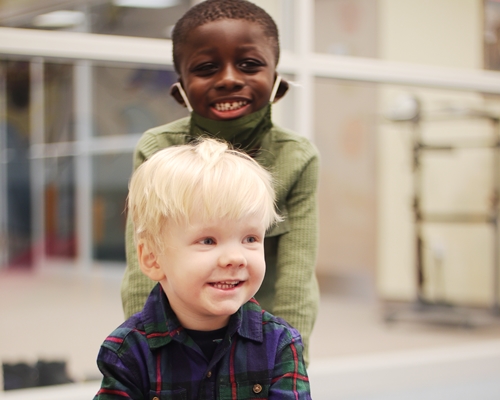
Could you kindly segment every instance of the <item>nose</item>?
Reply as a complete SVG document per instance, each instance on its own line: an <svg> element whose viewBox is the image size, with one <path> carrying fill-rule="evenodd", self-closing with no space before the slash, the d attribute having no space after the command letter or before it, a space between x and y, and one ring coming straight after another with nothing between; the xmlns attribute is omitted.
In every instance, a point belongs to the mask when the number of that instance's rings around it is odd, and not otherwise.
<svg viewBox="0 0 500 400"><path fill-rule="evenodd" d="M220 256L218 261L220 266L224 268L242 268L247 266L247 261L242 251L235 247L230 247L232 248L228 248L221 252Z"/></svg>
<svg viewBox="0 0 500 400"><path fill-rule="evenodd" d="M219 79L216 84L216 89L222 89L231 90L240 89L244 84L241 74L235 66L231 65L227 65L221 70L220 74Z"/></svg>

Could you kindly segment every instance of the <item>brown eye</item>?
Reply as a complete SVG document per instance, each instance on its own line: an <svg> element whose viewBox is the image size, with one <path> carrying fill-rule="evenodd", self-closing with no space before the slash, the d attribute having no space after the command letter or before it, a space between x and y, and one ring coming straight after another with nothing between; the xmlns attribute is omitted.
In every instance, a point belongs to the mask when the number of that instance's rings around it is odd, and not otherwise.
<svg viewBox="0 0 500 400"><path fill-rule="evenodd" d="M245 60L239 64L240 69L245 72L257 72L264 64L258 60L248 59L249 60Z"/></svg>
<svg viewBox="0 0 500 400"><path fill-rule="evenodd" d="M203 76L213 74L217 69L217 65L212 63L206 63L199 65L192 69L192 72L198 75Z"/></svg>

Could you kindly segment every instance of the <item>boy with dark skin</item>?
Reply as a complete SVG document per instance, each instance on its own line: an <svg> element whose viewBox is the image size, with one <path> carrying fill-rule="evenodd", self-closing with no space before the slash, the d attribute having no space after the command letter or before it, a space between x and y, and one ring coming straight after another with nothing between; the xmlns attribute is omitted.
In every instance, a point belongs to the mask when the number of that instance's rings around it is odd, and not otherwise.
<svg viewBox="0 0 500 400"><path fill-rule="evenodd" d="M235 119L256 112L268 104L275 79L276 57L270 44L270 39L266 37L262 29L258 24L244 20L236 20L222 19L205 24L193 30L179 51L178 56L180 60L179 66L180 82L191 104L202 117L217 120L224 120ZM178 101L184 102L177 96Z"/></svg>
<svg viewBox="0 0 500 400"><path fill-rule="evenodd" d="M147 131L138 143L134 156L134 169L160 149L170 146L187 143L198 137L207 135L228 141L235 147L245 151L273 173L276 180L277 208L285 220L266 232L265 253L267 267L265 279L256 297L263 308L282 318L300 331L304 342L304 359L308 362L308 342L317 313L319 293L314 271L317 251L317 208L318 152L308 140L273 124L271 117L271 104L286 93L288 85L276 72L279 56L278 32L274 21L264 10L245 0L207 0L192 8L177 22L173 34L173 48L174 64L180 80L171 90L173 97L191 111L191 116ZM140 311L154 283L142 274L139 270L130 221L127 225L127 268L122 285L122 298L126 317Z"/></svg>

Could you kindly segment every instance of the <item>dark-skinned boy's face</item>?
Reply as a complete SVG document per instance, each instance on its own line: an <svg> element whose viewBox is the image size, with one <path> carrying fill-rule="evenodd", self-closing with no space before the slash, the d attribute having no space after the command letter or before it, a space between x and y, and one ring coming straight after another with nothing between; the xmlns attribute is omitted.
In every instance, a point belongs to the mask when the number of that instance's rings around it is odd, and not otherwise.
<svg viewBox="0 0 500 400"><path fill-rule="evenodd" d="M259 110L266 105L269 101L275 78L276 58L269 39L265 35L262 27L257 23L244 20L224 19L203 24L190 32L179 53L179 66L181 82L194 111L203 117L215 120L228 120L242 117Z"/></svg>

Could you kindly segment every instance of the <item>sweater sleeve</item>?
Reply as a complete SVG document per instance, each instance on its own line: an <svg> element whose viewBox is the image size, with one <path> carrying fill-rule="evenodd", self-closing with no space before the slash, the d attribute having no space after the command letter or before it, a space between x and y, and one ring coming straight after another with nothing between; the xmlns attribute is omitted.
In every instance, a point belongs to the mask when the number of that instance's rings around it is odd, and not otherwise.
<svg viewBox="0 0 500 400"><path fill-rule="evenodd" d="M121 286L121 295L123 308L126 319L142 309L148 296L155 284L156 283L142 273L138 265L137 252L134 237L134 227L129 215L127 215L126 232L125 236L126 256L127 263ZM152 136L146 133L140 140L134 153L133 162L134 171L147 159L146 154L154 153L157 147L156 142Z"/></svg>
<svg viewBox="0 0 500 400"><path fill-rule="evenodd" d="M121 285L121 294L122 302L125 318L129 317L142 309L150 292L156 283L143 274L139 267L135 242L134 237L134 228L131 219L127 216L125 240L127 264ZM166 125L151 129L143 134L138 143L134 152L133 161L134 172L146 159L161 149L176 145L184 144L187 140L186 132L189 120L185 118Z"/></svg>
<svg viewBox="0 0 500 400"><path fill-rule="evenodd" d="M121 295L124 314L126 319L138 312L142 309L148 296L156 283L142 273L138 264L137 254L134 237L133 224L127 215L126 234L126 255L127 263L121 286Z"/></svg>
<svg viewBox="0 0 500 400"><path fill-rule="evenodd" d="M315 271L318 242L318 226L317 193L319 166L319 159L316 152L311 157L307 159L299 176L287 196L287 211L290 228L288 232L282 235L279 241L277 252L277 277L275 287L276 292L273 310L274 314L284 319L299 331L302 337L304 345L304 358L307 364L309 360L308 350L309 346L309 340L318 311L319 297L319 291Z"/></svg>

